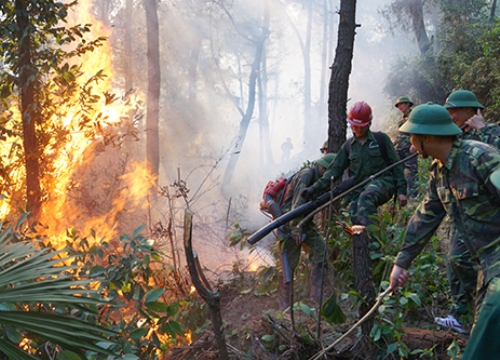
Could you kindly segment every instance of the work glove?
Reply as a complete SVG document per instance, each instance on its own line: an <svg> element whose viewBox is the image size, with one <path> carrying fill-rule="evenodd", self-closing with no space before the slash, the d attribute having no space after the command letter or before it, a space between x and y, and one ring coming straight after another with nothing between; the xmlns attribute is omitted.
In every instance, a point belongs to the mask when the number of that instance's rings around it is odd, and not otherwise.
<svg viewBox="0 0 500 360"><path fill-rule="evenodd" d="M313 199L314 197L315 189L312 187L306 187L308 188L304 188L301 193L301 197L308 201Z"/></svg>

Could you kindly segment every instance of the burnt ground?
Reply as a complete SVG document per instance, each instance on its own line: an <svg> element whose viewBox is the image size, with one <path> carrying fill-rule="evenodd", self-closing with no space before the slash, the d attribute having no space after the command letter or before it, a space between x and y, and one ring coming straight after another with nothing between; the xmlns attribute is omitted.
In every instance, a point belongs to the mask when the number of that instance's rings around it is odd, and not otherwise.
<svg viewBox="0 0 500 360"><path fill-rule="evenodd" d="M293 334L289 316L283 319L277 292L266 295L255 295L253 291L239 290L232 286L222 287L220 301L222 318L225 324L225 331L230 359L311 359L322 347L326 347L350 329L358 319L352 307L347 304L342 305L349 321L340 325L334 325L321 322L321 341L304 342L305 334L315 334L318 324L312 317L299 311L293 312L297 332ZM420 320L408 327L402 329L402 340L408 347L409 353L414 352L408 359L450 359L447 349L454 340L463 349L466 343L466 337L438 328L423 308ZM188 347L176 348L165 355L164 360L198 360L219 359L216 343L213 330L209 328ZM367 359L366 355L359 354L360 344L358 327L332 350L322 359ZM373 359L400 359L396 352L386 356L377 344L382 355L374 356ZM432 348L428 356L425 352Z"/></svg>

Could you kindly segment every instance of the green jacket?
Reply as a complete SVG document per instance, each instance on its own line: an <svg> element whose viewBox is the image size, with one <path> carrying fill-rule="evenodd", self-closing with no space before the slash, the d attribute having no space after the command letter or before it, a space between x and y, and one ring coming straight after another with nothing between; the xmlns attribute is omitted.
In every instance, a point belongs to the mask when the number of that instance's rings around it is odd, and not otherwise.
<svg viewBox="0 0 500 360"><path fill-rule="evenodd" d="M362 145L354 136L350 138L343 144L331 166L327 170L321 179L315 182L313 186L315 193L322 193L329 189L331 177L338 180L342 175L345 169L349 168L349 176L355 176L356 184L361 182L389 165L383 157L378 144L374 135L369 129L366 141ZM396 188L397 193L406 195L407 183L404 173L404 168L402 164L383 174L380 178L389 189ZM383 132L384 144L389 162L393 163L400 160L388 136ZM346 144L351 141L350 148L350 155L346 149Z"/></svg>
<svg viewBox="0 0 500 360"><path fill-rule="evenodd" d="M432 163L428 190L423 200L410 220L406 230L403 246L395 261L396 264L406 269L422 250L436 230L445 216L449 215L457 228L473 257L480 262L484 275L485 283L500 274L500 191L489 181L489 176L492 172L500 167L500 152L492 147L480 142L456 138L446 163L444 164L437 160Z"/></svg>
<svg viewBox="0 0 500 360"><path fill-rule="evenodd" d="M305 167L297 172L292 178L286 188L284 189L285 193L283 198L282 209L284 213L286 213L300 206L307 201L300 195L303 189L310 186L319 179L318 168L317 166L312 166L310 167ZM300 218L291 221L290 225L293 229L301 220Z"/></svg>

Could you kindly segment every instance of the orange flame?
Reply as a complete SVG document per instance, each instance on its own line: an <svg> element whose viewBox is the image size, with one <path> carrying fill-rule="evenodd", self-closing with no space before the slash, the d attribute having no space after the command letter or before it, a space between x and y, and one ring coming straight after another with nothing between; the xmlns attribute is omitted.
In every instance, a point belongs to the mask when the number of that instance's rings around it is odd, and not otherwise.
<svg viewBox="0 0 500 360"><path fill-rule="evenodd" d="M123 158L124 149L105 149L97 147L95 138L87 136L80 128L81 110L76 104L80 94L76 93L73 98L65 102L59 112L63 117L48 119L67 131L67 143L63 150L47 150L46 155L54 159L52 169L54 179L42 179L44 196L40 218L41 223L48 226L47 234L53 238L60 238L61 245L65 243L67 228L75 227L85 235L90 234L90 229L94 229L99 238L105 237L109 239L117 237L120 223L120 217L134 210L141 210L148 206L147 197L156 180L149 172L145 163L134 162L132 151ZM92 93L98 95L113 93L112 83L114 78L111 45L105 41L102 46L83 54L75 60L80 67L85 81L102 69L106 77L98 81L92 82ZM127 101L107 101L105 96L100 96L96 113L87 115L92 119L101 119L99 125L121 137L120 129L113 130L113 126L121 123L126 115L136 111L142 105L142 94L135 94L135 98L127 98ZM108 170L112 166L117 166L121 172L117 171L109 176L115 183L106 182L105 175L100 176L98 170L95 178L102 182L94 184L87 184L87 194L93 187L109 196L108 202L113 207L99 210L91 209L92 196L86 196L90 206L75 205L74 191L79 190L84 198L81 181L89 174L85 173L100 156L101 169ZM91 31L93 38L108 37L112 32L92 15L90 0L80 0L76 10L70 11L67 21L69 26L80 24L92 24ZM0 199L0 216L11 213L13 206L7 200ZM0 155L4 158L13 144L5 143L0 145ZM17 106L9 110L9 117L21 119ZM15 174L21 179L25 176L24 169ZM111 157L119 154L123 159Z"/></svg>

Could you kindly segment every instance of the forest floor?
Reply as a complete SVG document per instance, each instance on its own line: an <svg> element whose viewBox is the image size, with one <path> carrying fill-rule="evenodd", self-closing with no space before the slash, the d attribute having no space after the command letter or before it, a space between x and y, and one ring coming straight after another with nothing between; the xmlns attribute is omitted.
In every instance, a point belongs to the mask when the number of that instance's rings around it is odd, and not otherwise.
<svg viewBox="0 0 500 360"><path fill-rule="evenodd" d="M347 316L348 321L338 326L321 321L320 339L314 336L310 343L303 340L309 338L303 334L317 334L318 323L313 317L299 310L294 311L295 333L292 329L290 315L282 316L278 291L264 295L257 295L250 288L243 290L241 286L235 287L234 283L220 288L221 294L220 302L222 318L225 324L225 333L230 359L310 359L350 329L358 320L355 309L347 303L342 305L343 309ZM423 308L417 315L417 320L407 324L401 330L401 341L407 345L409 353L414 352L406 359L450 359L447 349L454 341L463 351L468 337L441 328L434 323L432 315ZM219 359L216 340L212 329L208 328L188 347L176 348L165 356L164 360L200 360ZM366 359L366 355L359 355L360 329L356 329L325 355L322 359ZM400 359L397 349L393 354L386 355L384 349L377 345L382 355L379 354L372 359ZM305 304L309 303L307 299L303 299Z"/></svg>

